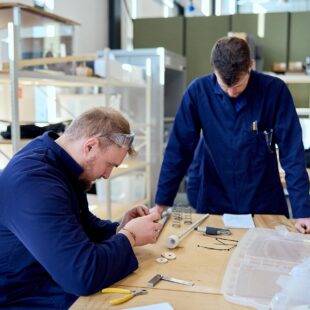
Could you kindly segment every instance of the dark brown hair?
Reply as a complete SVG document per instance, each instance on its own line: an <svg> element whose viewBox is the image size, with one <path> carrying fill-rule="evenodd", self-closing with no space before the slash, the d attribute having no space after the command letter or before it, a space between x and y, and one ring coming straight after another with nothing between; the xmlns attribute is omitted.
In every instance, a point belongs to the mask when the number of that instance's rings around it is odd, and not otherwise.
<svg viewBox="0 0 310 310"><path fill-rule="evenodd" d="M211 56L211 64L218 73L224 83L228 86L232 86L239 81L241 74L249 72L251 64L250 50L248 45L246 41L240 38L236 37L223 37L216 42L212 49Z"/></svg>

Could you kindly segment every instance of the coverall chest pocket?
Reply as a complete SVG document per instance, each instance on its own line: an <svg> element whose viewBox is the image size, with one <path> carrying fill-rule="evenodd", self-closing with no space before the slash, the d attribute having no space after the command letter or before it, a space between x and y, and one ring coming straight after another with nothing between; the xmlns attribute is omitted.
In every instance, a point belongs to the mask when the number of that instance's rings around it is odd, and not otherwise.
<svg viewBox="0 0 310 310"><path fill-rule="evenodd" d="M245 131L243 132L244 138L244 147L248 149L249 153L250 154L251 154L252 159L259 157L260 158L265 158L269 156L273 153L271 142L267 139L270 138L266 136L266 132L258 131Z"/></svg>

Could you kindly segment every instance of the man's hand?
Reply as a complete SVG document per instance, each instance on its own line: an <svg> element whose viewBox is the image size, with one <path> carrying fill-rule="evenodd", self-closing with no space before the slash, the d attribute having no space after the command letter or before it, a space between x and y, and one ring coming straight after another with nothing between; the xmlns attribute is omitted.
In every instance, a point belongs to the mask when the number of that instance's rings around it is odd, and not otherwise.
<svg viewBox="0 0 310 310"><path fill-rule="evenodd" d="M301 233L306 234L310 234L310 218L298 218L300 219L296 219L295 226L297 230Z"/></svg>
<svg viewBox="0 0 310 310"><path fill-rule="evenodd" d="M123 217L117 230L119 231L122 228L130 221L135 218L147 215L150 213L149 210L149 208L144 205L137 205L125 213Z"/></svg>
<svg viewBox="0 0 310 310"><path fill-rule="evenodd" d="M151 214L152 213L154 213L155 212L160 214L161 217L163 213L167 208L167 206L163 205L157 205L157 204L149 210Z"/></svg>
<svg viewBox="0 0 310 310"><path fill-rule="evenodd" d="M130 232L134 237L135 241L135 245L139 246L144 245L150 243L155 243L162 227L162 225L156 222L160 219L160 215L154 212L151 214L133 219L125 225L124 230ZM122 229L118 232L122 233L124 232Z"/></svg>

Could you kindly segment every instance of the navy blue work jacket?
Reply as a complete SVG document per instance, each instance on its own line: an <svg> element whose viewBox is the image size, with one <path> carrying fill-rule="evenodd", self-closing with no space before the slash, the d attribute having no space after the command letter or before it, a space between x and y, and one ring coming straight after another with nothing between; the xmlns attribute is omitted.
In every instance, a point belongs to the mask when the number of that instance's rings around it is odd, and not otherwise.
<svg viewBox="0 0 310 310"><path fill-rule="evenodd" d="M193 160L187 172L186 192L189 203L192 207L196 209L197 205L197 200L201 185L204 172L203 169L203 158L205 150L205 145L203 137L200 137L200 139L196 148L195 151Z"/></svg>
<svg viewBox="0 0 310 310"><path fill-rule="evenodd" d="M294 218L310 217L309 180L306 172L304 150L301 129L290 92L284 82L275 77L252 71L245 91L233 102L229 97L220 87L214 74L201 77L192 82L185 93L177 113L162 165L157 189L156 204L172 205L180 183L193 158L194 151L202 130L205 143L205 151L201 161L203 168L203 174L197 199L197 212L219 214L227 213L242 214L246 213L257 214L278 214L289 215L279 175L275 144L279 147L280 162L286 173L286 181L293 212Z"/></svg>
<svg viewBox="0 0 310 310"><path fill-rule="evenodd" d="M0 176L0 308L11 309L67 309L79 296L94 293L126 276L138 267L138 263L129 241L123 234L115 234L117 223L100 220L89 212L86 195L82 186L78 179L83 170L54 140L59 136L50 132L34 140L14 156Z"/></svg>

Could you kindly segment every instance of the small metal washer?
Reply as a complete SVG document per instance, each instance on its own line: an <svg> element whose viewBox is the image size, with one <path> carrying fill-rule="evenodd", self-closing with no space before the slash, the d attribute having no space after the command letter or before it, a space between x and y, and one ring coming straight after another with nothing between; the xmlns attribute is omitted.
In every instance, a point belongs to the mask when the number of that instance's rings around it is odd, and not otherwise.
<svg viewBox="0 0 310 310"><path fill-rule="evenodd" d="M176 254L175 254L171 252L163 252L161 255L162 257L167 259L168 260L172 260L176 259Z"/></svg>
<svg viewBox="0 0 310 310"><path fill-rule="evenodd" d="M163 257L158 257L160 258L156 258L156 262L160 264L164 264L168 262L168 259Z"/></svg>

